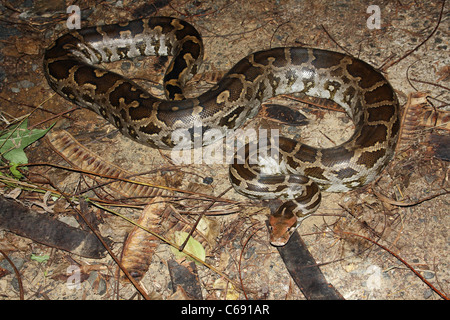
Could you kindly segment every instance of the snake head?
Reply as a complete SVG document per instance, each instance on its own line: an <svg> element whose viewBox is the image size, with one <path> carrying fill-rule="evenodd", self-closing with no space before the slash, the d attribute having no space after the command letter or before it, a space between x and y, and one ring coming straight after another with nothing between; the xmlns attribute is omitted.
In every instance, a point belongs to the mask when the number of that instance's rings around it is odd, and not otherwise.
<svg viewBox="0 0 450 320"><path fill-rule="evenodd" d="M288 241L299 225L298 220L296 216L292 214L287 216L283 215L271 215L268 222L269 232L269 237L270 243L274 246L284 246Z"/></svg>

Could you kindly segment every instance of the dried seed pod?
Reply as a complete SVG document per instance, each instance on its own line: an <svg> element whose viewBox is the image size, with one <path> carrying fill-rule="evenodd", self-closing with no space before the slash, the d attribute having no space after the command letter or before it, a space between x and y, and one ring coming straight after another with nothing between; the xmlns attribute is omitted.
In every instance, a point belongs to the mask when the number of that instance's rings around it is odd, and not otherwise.
<svg viewBox="0 0 450 320"><path fill-rule="evenodd" d="M122 264L135 279L139 281L147 271L150 265L154 253L160 242L159 239L147 231L137 226L132 230L129 234L124 244L121 260ZM141 226L157 234L161 234L161 224L162 216L168 208L162 197L155 197L144 209L138 223ZM126 281L127 279L125 275L121 272L121 280Z"/></svg>
<svg viewBox="0 0 450 320"><path fill-rule="evenodd" d="M158 178L146 179L138 177L134 177L135 175L101 158L101 157L85 147L75 139L72 135L65 131L61 130L59 131L52 131L47 134L48 140L53 149L70 164L74 167L82 170L92 172L91 177L98 182L104 183L110 181L115 178L127 179L164 186L165 182L162 178ZM168 194L168 190L128 182L126 181L118 180L107 185L109 188L123 196L130 197L153 197ZM101 178L97 175L104 176L108 176L108 178Z"/></svg>

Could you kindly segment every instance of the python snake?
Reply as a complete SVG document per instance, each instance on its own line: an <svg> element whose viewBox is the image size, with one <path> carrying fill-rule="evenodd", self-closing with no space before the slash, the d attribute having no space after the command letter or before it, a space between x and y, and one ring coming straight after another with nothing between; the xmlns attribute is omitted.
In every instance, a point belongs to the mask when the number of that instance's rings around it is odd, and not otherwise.
<svg viewBox="0 0 450 320"><path fill-rule="evenodd" d="M261 104L268 99L279 94L299 92L316 97L330 99L341 105L354 122L355 130L348 142L329 148L317 148L280 136L277 144L267 141L267 148L276 148L275 156L259 157L255 163L250 162L252 141L245 146L245 153L237 154L229 170L231 183L240 194L259 199L277 199L282 204L269 216L270 242L274 245L284 245L303 219L317 209L321 201L320 189L332 192L343 192L368 184L383 170L393 155L400 125L398 101L393 89L385 78L371 66L361 60L336 52L300 47L282 47L252 53L241 60L211 89L195 98L185 98L183 88L192 75L196 73L203 56L203 46L200 34L188 22L168 17L155 17L119 24L91 27L72 31L60 37L46 50L44 58L44 71L49 84L60 95L76 104L93 110L118 128L122 134L140 143L158 148L169 149L175 147L176 141L172 141L172 132L178 129L188 129L194 139L194 127L200 123L203 134L210 129L226 130L239 128L250 118L256 115ZM120 75L101 68L97 64L148 55L173 56L164 76L163 85L167 99L158 99L134 82Z"/></svg>

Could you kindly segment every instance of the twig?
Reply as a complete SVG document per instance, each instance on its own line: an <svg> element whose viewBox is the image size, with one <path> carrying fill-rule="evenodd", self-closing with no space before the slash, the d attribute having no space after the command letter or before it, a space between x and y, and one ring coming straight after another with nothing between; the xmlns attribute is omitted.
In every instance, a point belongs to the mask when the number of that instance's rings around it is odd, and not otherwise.
<svg viewBox="0 0 450 320"><path fill-rule="evenodd" d="M271 38L269 42L269 48L272 48L272 42L274 38L277 31L283 26L290 23L291 21L289 20L287 21L286 21L282 23L277 26L272 34Z"/></svg>
<svg viewBox="0 0 450 320"><path fill-rule="evenodd" d="M185 247L188 241L196 229L200 221L208 210L215 204L215 201L211 201L210 203L203 211L197 219L190 231L189 234L184 242L180 247L179 249L180 251L184 250ZM232 187L230 187L228 188L217 197L220 198L229 191Z"/></svg>
<svg viewBox="0 0 450 320"><path fill-rule="evenodd" d="M85 216L81 210L74 204L72 200L61 192L66 200L82 219L89 228L95 235L103 245L108 252L112 259L113 259L133 285L140 293L146 300L150 300L150 296L148 296L144 289L139 284L122 264L120 260L113 252L109 246L105 241L102 236L99 232L91 223ZM53 187L58 190L54 185Z"/></svg>
<svg viewBox="0 0 450 320"><path fill-rule="evenodd" d="M398 206L403 207L408 207L417 205L421 203L432 199L443 195L449 194L450 192L444 189L445 191L440 193L429 196L419 200L415 202L402 202L391 199L378 192L374 190L373 191L374 194L383 201L389 203L389 204Z"/></svg>
<svg viewBox="0 0 450 320"><path fill-rule="evenodd" d="M182 251L178 245L165 238L149 229L141 225L127 217L121 215L116 212L93 201L90 201L93 205L99 208L115 215L138 227L151 234L163 242L175 248L180 251ZM231 283L232 283L235 288L239 287L224 273L211 265L200 259L194 255L186 251L183 251L184 254L189 257L203 265L224 278Z"/></svg>
<svg viewBox="0 0 450 320"><path fill-rule="evenodd" d="M244 286L242 276L241 267L241 263L245 248L252 237L258 232L262 229L264 228L264 226L259 228L258 228L248 237L244 243L240 254L238 266L238 270L239 278L242 290L246 300L248 300L248 299Z"/></svg>
<svg viewBox="0 0 450 320"><path fill-rule="evenodd" d="M60 113L55 114L49 118L30 126L29 129L30 130L40 125L50 121L57 118L61 117L65 117L70 119L70 117L66 117L65 114L70 113L76 110L81 109L81 107L74 107L70 109L62 112ZM48 110L46 110L41 108L41 110L46 111Z"/></svg>
<svg viewBox="0 0 450 320"><path fill-rule="evenodd" d="M3 146L10 138L14 133L15 131L19 129L19 128L25 120L29 118L36 110L41 109L42 105L52 98L52 96L42 102L31 111L27 116L20 120L19 124L12 130L6 138L4 142L0 145L0 148L4 147Z"/></svg>
<svg viewBox="0 0 450 320"><path fill-rule="evenodd" d="M446 295L441 292L436 288L429 282L417 271L403 259L399 256L386 247L382 245L376 241L362 235L357 234L350 232L341 231L337 233L350 235L362 238L378 246L389 253L400 261L407 267L418 277L435 292L442 298L446 300L450 300L449 299Z"/></svg>
<svg viewBox="0 0 450 320"><path fill-rule="evenodd" d="M21 278L19 271L16 267L13 262L7 255L3 250L0 250L1 255L2 254L12 267L14 271L18 281L19 289L19 294L20 300L24 300L24 293L23 286Z"/></svg>
<svg viewBox="0 0 450 320"><path fill-rule="evenodd" d="M419 83L431 85L444 89L448 91L450 91L450 87L445 87L445 86L430 82L416 79L411 79L411 81L417 82Z"/></svg>
<svg viewBox="0 0 450 320"><path fill-rule="evenodd" d="M418 49L430 39L434 34L437 30L440 24L442 17L445 5L445 0L443 0L442 6L438 20L438 21L435 27L429 36L424 39L421 43L414 48L409 51L400 58L393 62L384 66L382 69L384 72L389 68L404 59L412 53Z"/></svg>
<svg viewBox="0 0 450 320"><path fill-rule="evenodd" d="M224 6L217 9L211 11L212 8L209 8L202 10L202 12L195 14L188 13L184 13L180 11L173 7L173 6L170 2L168 3L169 7L177 13L183 16L188 17L198 17L212 15L220 11L221 11L227 7L230 6L236 2L237 1L233 1L229 3L224 5Z"/></svg>
<svg viewBox="0 0 450 320"><path fill-rule="evenodd" d="M74 108L62 113L57 113L53 111L44 108L40 108L40 111L52 114L52 115L56 115L61 116L67 119L71 119L71 117L65 115L65 113L68 113L74 110L79 108L80 107L75 107L77 108ZM29 108L36 108L36 106L27 104L20 102L13 101L0 96L0 99L4 101L12 104L15 106L23 106Z"/></svg>
<svg viewBox="0 0 450 320"><path fill-rule="evenodd" d="M214 196L210 195L182 189L164 186L159 185L140 181L132 180L120 177L101 174L77 168L77 169L71 168L73 167L68 167L51 163L43 162L37 163L30 163L18 166L19 167L24 166L28 167L33 166L48 166L73 172L77 172L109 179L114 179L117 181L123 181L129 183L168 190L174 192L178 192L195 196L203 197L210 201L217 202L217 201L235 204L239 204L239 201Z"/></svg>
<svg viewBox="0 0 450 320"><path fill-rule="evenodd" d="M331 40L342 50L348 54L348 55L353 56L350 52L339 44L330 34L326 29L324 25L322 24L321 26L324 31Z"/></svg>

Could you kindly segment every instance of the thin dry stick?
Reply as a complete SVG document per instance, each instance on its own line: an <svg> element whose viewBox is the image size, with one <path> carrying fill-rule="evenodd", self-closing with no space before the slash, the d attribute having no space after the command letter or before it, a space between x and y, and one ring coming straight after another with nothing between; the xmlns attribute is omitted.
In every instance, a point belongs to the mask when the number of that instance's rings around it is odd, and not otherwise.
<svg viewBox="0 0 450 320"><path fill-rule="evenodd" d="M403 207L408 207L417 205L421 203L432 199L443 195L449 194L450 192L444 189L445 191L440 193L429 196L419 200L415 202L407 202L407 203L394 200L387 197L382 194L377 192L373 189L373 193L384 202L386 202L392 205Z"/></svg>
<svg viewBox="0 0 450 320"><path fill-rule="evenodd" d="M4 147L3 146L10 138L14 133L15 131L19 129L19 128L25 120L29 118L36 110L41 109L42 105L52 98L52 96L42 102L37 106L25 117L23 117L23 118L9 134L6 138L4 142L0 145L0 148ZM9 149L8 151L10 151Z"/></svg>
<svg viewBox="0 0 450 320"><path fill-rule="evenodd" d="M19 294L20 300L24 300L24 293L23 286L21 278L19 271L16 267L13 262L7 255L3 250L0 250L1 255L2 254L12 267L14 271L18 281L19 289Z"/></svg>
<svg viewBox="0 0 450 320"><path fill-rule="evenodd" d="M29 129L30 130L36 127L52 120L60 117L64 117L66 115L64 114L70 113L76 110L81 109L81 107L74 107L70 109L62 112L60 113L55 114L49 118L30 126ZM40 110L46 110L44 109L40 108L42 109Z"/></svg>
<svg viewBox="0 0 450 320"><path fill-rule="evenodd" d="M450 87L446 87L442 85L435 83L430 82L416 79L409 79L412 81L416 82L430 85L434 86L450 91Z"/></svg>
<svg viewBox="0 0 450 320"><path fill-rule="evenodd" d="M209 206L205 208L196 221L194 225L189 233L189 234L184 242L180 247L180 251L184 250L185 247L188 241L197 227L200 221L208 210L215 204L215 201L213 201L208 205ZM231 188L230 186L228 189L227 189L218 196L218 198L220 198L228 192Z"/></svg>
<svg viewBox="0 0 450 320"><path fill-rule="evenodd" d="M132 180L115 176L111 176L97 173L86 170L80 169L79 168L75 169L71 167L68 167L51 163L43 162L38 163L30 163L18 166L18 167L27 166L27 167L34 166L48 166L73 172L83 173L85 174L97 176L102 178L113 179L135 184L157 188L168 190L170 191L183 193L205 198L210 201L217 202L217 201L235 204L240 203L234 200L223 198L201 193L175 188L144 182L140 181Z"/></svg>
<svg viewBox="0 0 450 320"><path fill-rule="evenodd" d="M10 103L14 105L15 106L23 106L28 108L32 108L32 109L36 108L36 106L27 104L20 102L13 101L0 96L0 100L2 100L8 103ZM58 114L65 118L69 119L73 119L72 118L64 114L57 113L53 111L44 108L40 108L40 111L48 113L54 115ZM74 111L73 110L75 109L71 109L66 112ZM45 100L48 101L48 100L49 99ZM77 108L79 108L78 106ZM26 115L25 116L26 118Z"/></svg>
<svg viewBox="0 0 450 320"><path fill-rule="evenodd" d="M282 97L286 99L294 101L299 102L316 107L316 108L325 110L330 111L338 112L342 113L346 113L346 111L341 107L337 104L333 102L327 105L318 103L316 101L312 100L308 96L304 97L300 97L292 96L287 94L283 94L278 97Z"/></svg>
<svg viewBox="0 0 450 320"><path fill-rule="evenodd" d="M362 235L357 234L349 232L342 231L338 233L340 233L354 236L362 238L378 246L389 253L400 261L407 267L418 277L435 292L442 298L446 300L450 300L449 299L446 295L441 292L436 288L429 282L417 271L403 259L399 256L386 247L382 245L376 241Z"/></svg>
<svg viewBox="0 0 450 320"><path fill-rule="evenodd" d="M151 234L163 242L177 249L177 250L182 251L179 246L158 234L149 229L126 217L93 201L90 201L93 205L101 209L111 213L125 220L133 225L138 227ZM235 288L238 288L234 282L225 274L211 265L200 259L194 255L186 251L183 251L184 254L189 257L215 272L224 278L231 283L232 283Z"/></svg>
<svg viewBox="0 0 450 320"><path fill-rule="evenodd" d="M247 238L247 239L243 245L240 255L239 260L238 266L238 270L239 278L242 290L246 300L248 300L248 299L244 286L242 276L241 267L241 263L243 255L245 248L252 237L258 232L265 227L261 227L257 229Z"/></svg>
<svg viewBox="0 0 450 320"><path fill-rule="evenodd" d="M380 69L385 72L387 69L396 64L410 55L410 54L418 49L430 39L434 34L437 30L440 24L442 17L445 5L445 0L444 0L442 4L442 6L438 20L438 21L435 27L431 33L427 38L414 48L409 51L400 58L393 62L381 67Z"/></svg>
<svg viewBox="0 0 450 320"><path fill-rule="evenodd" d="M224 6L217 9L211 11L211 8L204 9L202 12L194 14L189 13L184 13L180 11L173 7L173 6L170 2L168 3L169 7L177 13L185 17L190 17L190 18L194 17L198 17L211 15L215 14L220 11L221 11L227 7L230 6L236 2L237 1L233 1L229 3L224 5Z"/></svg>
<svg viewBox="0 0 450 320"><path fill-rule="evenodd" d="M93 226L80 209L73 203L71 199L60 191L60 193L64 196L66 200L82 219L99 240L108 252L112 259L113 259L133 285L146 300L150 300L150 298L144 290L139 284L130 274L126 268L124 268L121 262L113 252L109 246L104 240L102 236ZM54 185L53 187L58 190Z"/></svg>
<svg viewBox="0 0 450 320"><path fill-rule="evenodd" d="M331 40L342 50L348 54L348 55L353 56L350 52L339 44L330 34L326 29L324 25L322 24L321 26L324 31Z"/></svg>
<svg viewBox="0 0 450 320"><path fill-rule="evenodd" d="M282 23L277 26L272 34L271 38L269 42L269 48L272 48L272 43L275 36L275 35L280 28L285 25L289 24L291 21L289 20L287 21L286 21Z"/></svg>

